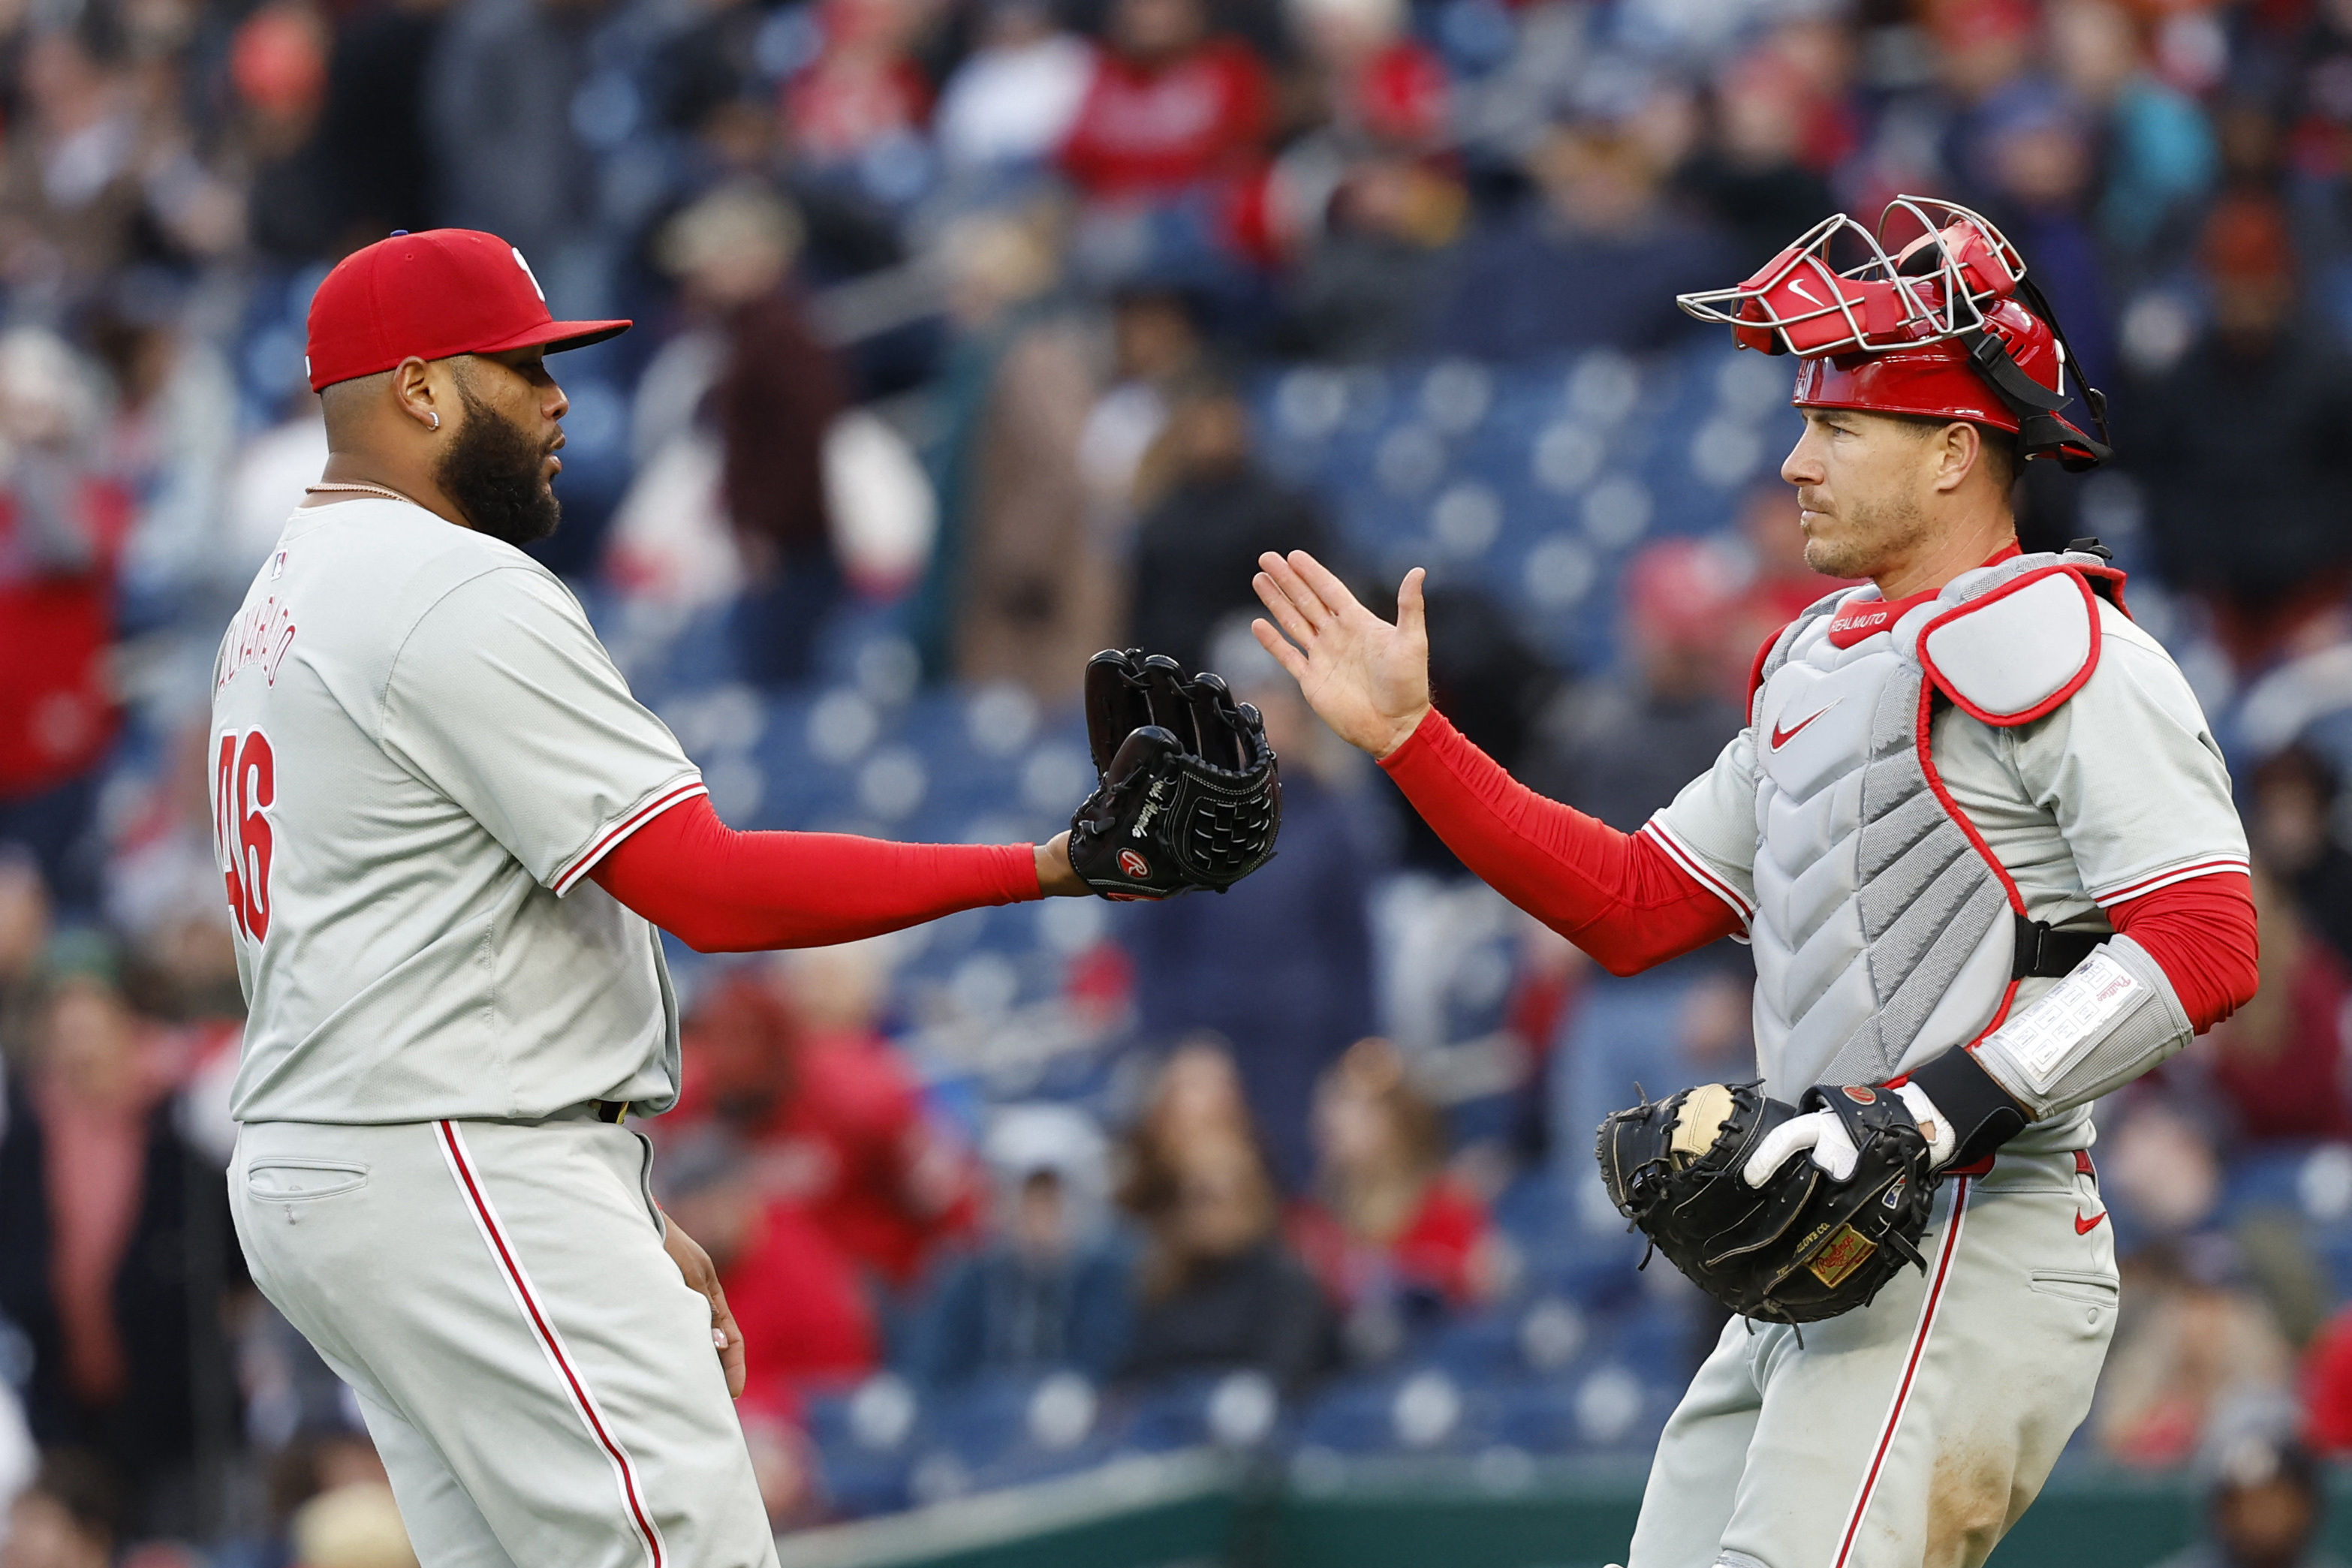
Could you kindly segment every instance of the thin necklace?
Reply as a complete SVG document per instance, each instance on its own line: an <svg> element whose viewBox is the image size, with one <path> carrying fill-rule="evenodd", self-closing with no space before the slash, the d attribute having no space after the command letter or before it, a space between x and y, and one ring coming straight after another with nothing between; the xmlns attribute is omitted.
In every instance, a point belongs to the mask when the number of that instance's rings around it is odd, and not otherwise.
<svg viewBox="0 0 2352 1568"><path fill-rule="evenodd" d="M337 493L368 493L421 507L414 498L391 488L370 484L353 482L350 483L323 483L309 485L305 488L305 494Z"/></svg>

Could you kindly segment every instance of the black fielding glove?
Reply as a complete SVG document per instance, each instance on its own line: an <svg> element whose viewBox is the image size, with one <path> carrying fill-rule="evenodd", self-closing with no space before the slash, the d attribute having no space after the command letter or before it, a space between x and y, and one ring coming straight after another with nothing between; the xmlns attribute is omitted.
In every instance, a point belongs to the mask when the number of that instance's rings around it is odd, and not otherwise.
<svg viewBox="0 0 2352 1568"><path fill-rule="evenodd" d="M1189 678L1173 658L1107 649L1087 662L1084 700L1098 785L1072 818L1068 850L1072 867L1095 893L1115 899L1159 899L1205 887L1221 893L1272 858L1281 814L1278 768L1255 707L1235 703L1221 677L1210 673Z"/></svg>
<svg viewBox="0 0 2352 1568"><path fill-rule="evenodd" d="M1743 1173L1768 1136L1805 1113L1762 1094L1760 1083L1708 1084L1613 1113L1599 1129L1597 1152L1611 1199L1679 1270L1733 1312L1759 1321L1799 1324L1833 1317L1868 1303L1903 1267L1925 1265L1919 1243L1930 1220L1936 1180L1918 1126L1891 1091L1815 1089L1805 1096L1805 1111L1830 1110L1855 1144L1858 1157L1851 1177L1835 1182L1804 1152L1793 1151L1752 1186Z"/></svg>

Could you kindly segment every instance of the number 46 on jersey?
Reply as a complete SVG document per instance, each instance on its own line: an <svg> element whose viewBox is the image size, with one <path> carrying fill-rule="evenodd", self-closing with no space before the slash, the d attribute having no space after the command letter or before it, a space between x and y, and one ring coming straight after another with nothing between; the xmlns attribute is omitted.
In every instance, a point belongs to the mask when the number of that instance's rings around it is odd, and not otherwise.
<svg viewBox="0 0 2352 1568"><path fill-rule="evenodd" d="M274 756L266 734L257 729L223 734L218 746L214 798L216 839L226 871L226 895L237 925L248 939L258 944L267 935L270 909L269 881L273 847L272 831L265 811L275 801Z"/></svg>

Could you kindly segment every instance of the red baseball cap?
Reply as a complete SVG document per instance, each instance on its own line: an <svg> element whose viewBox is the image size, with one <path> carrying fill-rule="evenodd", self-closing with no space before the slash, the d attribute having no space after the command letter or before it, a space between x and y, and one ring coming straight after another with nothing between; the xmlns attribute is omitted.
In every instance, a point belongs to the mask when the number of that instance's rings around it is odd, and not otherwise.
<svg viewBox="0 0 2352 1568"><path fill-rule="evenodd" d="M583 347L611 338L633 325L628 319L560 321L552 319L541 287L519 249L491 234L462 229L438 229L412 234L404 231L352 254L332 269L313 296L308 315L306 359L311 390L389 370L411 355L428 361L466 353L493 353L540 344L551 352Z"/></svg>

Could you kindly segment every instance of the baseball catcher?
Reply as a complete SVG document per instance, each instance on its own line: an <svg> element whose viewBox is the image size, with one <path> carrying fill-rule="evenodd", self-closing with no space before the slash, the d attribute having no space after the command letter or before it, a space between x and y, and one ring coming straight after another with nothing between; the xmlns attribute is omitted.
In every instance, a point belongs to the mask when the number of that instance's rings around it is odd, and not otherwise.
<svg viewBox="0 0 2352 1568"><path fill-rule="evenodd" d="M1872 226L1830 217L1738 287L1680 299L1688 314L1730 326L1740 347L1790 357L1803 433L1780 466L1813 569L1866 583L1822 597L1759 650L1745 727L1674 801L1630 836L1524 789L1431 707L1420 571L1407 574L1391 625L1307 554L1261 557L1259 635L1331 727L1373 755L1465 865L1618 974L1631 974L1733 934L1754 944L1754 1081L1697 1086L1609 1117L1597 1145L1607 1193L1668 1259L1736 1312L1663 1433L1627 1563L1633 1568L1972 1568L2031 1502L2087 1408L2116 1315L2117 1271L2090 1155L2092 1102L2159 1063L2253 994L2256 941L2244 841L2218 747L2179 669L2126 612L2124 578L2093 540L2046 555L2019 552L2010 496L2025 460L2086 469L2110 455L2102 397L2079 381L2057 323L2009 239L1965 207L1906 196Z"/></svg>

